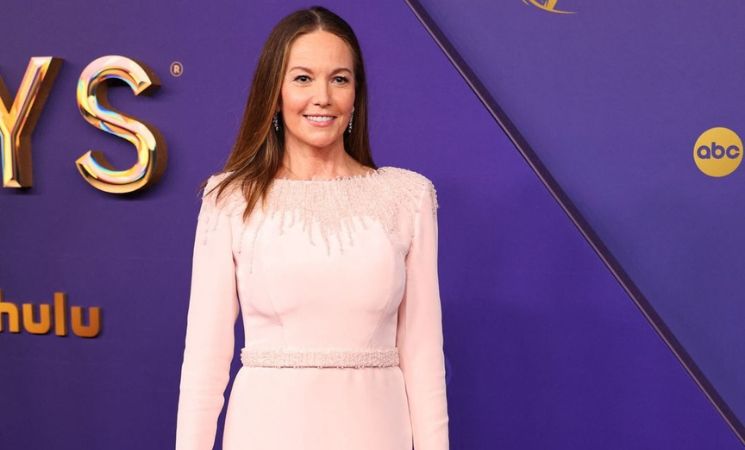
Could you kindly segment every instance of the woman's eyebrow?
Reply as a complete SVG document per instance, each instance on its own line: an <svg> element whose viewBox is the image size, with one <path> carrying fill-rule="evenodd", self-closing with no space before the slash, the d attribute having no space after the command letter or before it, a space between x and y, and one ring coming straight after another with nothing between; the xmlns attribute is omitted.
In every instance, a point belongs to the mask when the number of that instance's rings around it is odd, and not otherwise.
<svg viewBox="0 0 745 450"><path fill-rule="evenodd" d="M314 73L311 69L301 66L295 66L291 68L290 67L289 71L295 70L297 69L306 71L310 73ZM340 67L335 69L332 73L336 73L342 71L346 71L350 73L351 75L352 71L351 70L345 67Z"/></svg>

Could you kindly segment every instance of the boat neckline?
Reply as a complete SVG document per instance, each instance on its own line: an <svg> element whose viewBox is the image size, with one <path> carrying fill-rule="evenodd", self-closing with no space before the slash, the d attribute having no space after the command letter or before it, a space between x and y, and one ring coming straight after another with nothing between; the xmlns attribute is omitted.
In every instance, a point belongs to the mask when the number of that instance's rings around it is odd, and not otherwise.
<svg viewBox="0 0 745 450"><path fill-rule="evenodd" d="M297 179L282 177L275 177L273 181L284 183L324 183L341 182L362 180L366 180L378 177L383 173L387 166L386 166L371 170L364 174L348 175L343 175L331 178L313 179Z"/></svg>

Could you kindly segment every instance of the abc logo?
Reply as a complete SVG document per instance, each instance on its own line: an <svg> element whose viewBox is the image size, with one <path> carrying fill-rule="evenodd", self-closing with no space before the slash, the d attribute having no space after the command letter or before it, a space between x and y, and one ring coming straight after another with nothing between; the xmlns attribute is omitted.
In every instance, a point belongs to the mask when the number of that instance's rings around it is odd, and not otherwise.
<svg viewBox="0 0 745 450"><path fill-rule="evenodd" d="M742 142L738 135L733 131L724 127L714 127L703 132L696 141L693 154L694 160L698 168L705 174L714 177L722 177L731 174L739 165L742 160L743 148Z"/></svg>

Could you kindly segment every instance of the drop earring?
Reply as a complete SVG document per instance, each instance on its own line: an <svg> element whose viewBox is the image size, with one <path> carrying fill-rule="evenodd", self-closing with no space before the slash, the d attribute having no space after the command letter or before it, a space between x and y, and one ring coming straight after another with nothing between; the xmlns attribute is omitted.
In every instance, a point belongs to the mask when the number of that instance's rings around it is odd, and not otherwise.
<svg viewBox="0 0 745 450"><path fill-rule="evenodd" d="M348 126L348 131L350 135L352 131L353 116L354 110L354 108L353 107L350 116L350 120Z"/></svg>
<svg viewBox="0 0 745 450"><path fill-rule="evenodd" d="M275 131L279 131L279 122L278 115L279 117L279 112L276 112L273 118L273 126L274 124Z"/></svg>

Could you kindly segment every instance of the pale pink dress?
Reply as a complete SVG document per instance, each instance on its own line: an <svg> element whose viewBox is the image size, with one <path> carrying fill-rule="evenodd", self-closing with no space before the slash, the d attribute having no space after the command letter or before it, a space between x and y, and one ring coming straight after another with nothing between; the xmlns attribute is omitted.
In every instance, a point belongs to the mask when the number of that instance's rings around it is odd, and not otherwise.
<svg viewBox="0 0 745 450"><path fill-rule="evenodd" d="M321 180L275 179L263 209L261 201L245 224L240 217L246 204L239 190L230 191L216 203L214 193L203 197L196 232L193 259L191 289L177 419L176 450L209 450L215 443L217 419L225 402L224 394L229 378L229 367L234 357L234 325L240 312L245 330L245 348L315 351L398 348L398 365L386 367L250 367L243 364L234 381L227 406L223 443L224 450L412 450L448 450L449 443L443 339L437 263L437 199L433 182L417 172L395 167L382 167L369 174ZM205 193L227 174L222 173L211 176Z"/></svg>

